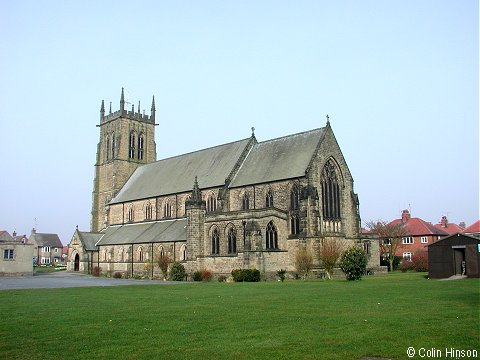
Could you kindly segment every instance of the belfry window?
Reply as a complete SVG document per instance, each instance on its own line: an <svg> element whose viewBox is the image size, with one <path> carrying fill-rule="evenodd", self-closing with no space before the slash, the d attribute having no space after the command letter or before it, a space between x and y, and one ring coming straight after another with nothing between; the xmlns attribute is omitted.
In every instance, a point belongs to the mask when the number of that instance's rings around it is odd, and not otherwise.
<svg viewBox="0 0 480 360"><path fill-rule="evenodd" d="M212 240L211 253L214 255L219 255L220 253L220 244L218 231L219 230L215 229L212 234Z"/></svg>
<svg viewBox="0 0 480 360"><path fill-rule="evenodd" d="M296 185L291 189L290 199L291 205L290 203L291 209L292 210L298 210L299 208L299 190L297 186Z"/></svg>
<svg viewBox="0 0 480 360"><path fill-rule="evenodd" d="M109 160L110 152L110 139L107 134L106 139L106 158L107 162Z"/></svg>
<svg viewBox="0 0 480 360"><path fill-rule="evenodd" d="M322 196L323 218L325 220L341 220L340 197L340 189L337 175L336 166L332 160L328 160L322 172L321 184L322 186Z"/></svg>
<svg viewBox="0 0 480 360"><path fill-rule="evenodd" d="M234 228L230 228L228 232L228 253L231 254L235 254L236 252L236 233Z"/></svg>
<svg viewBox="0 0 480 360"><path fill-rule="evenodd" d="M130 159L134 159L135 155L135 139L136 141L135 131L132 130L130 133L129 144L129 157Z"/></svg>
<svg viewBox="0 0 480 360"><path fill-rule="evenodd" d="M296 215L291 216L291 234L294 235L298 235L300 232L299 216L295 214Z"/></svg>
<svg viewBox="0 0 480 360"><path fill-rule="evenodd" d="M269 190L266 195L265 200L265 206L268 207L273 207L273 195L271 191L272 190Z"/></svg>
<svg viewBox="0 0 480 360"><path fill-rule="evenodd" d="M249 197L247 193L245 193L243 197L242 208L244 210L248 210L249 208Z"/></svg>
<svg viewBox="0 0 480 360"><path fill-rule="evenodd" d="M111 139L111 159L113 160L115 157L115 145L116 147L115 140L115 134L116 133L112 132Z"/></svg>
<svg viewBox="0 0 480 360"><path fill-rule="evenodd" d="M144 137L143 133L139 135L138 140L138 160L143 160L144 150Z"/></svg>
<svg viewBox="0 0 480 360"><path fill-rule="evenodd" d="M271 221L267 224L266 233L266 248L269 249L278 249L278 237L276 228L272 221Z"/></svg>

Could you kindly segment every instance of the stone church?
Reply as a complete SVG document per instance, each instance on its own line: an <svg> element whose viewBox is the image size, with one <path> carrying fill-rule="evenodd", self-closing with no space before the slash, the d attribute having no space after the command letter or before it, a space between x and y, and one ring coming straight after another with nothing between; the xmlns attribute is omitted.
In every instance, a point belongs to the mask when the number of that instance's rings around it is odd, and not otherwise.
<svg viewBox="0 0 480 360"><path fill-rule="evenodd" d="M161 274L156 261L161 255L182 263L190 275L196 270L207 269L217 275L226 275L237 268L255 268L268 277L282 269L295 273L295 257L300 246L311 250L317 269L319 265L315 252L323 239L336 239L346 246L360 243L360 221L358 197L353 188L353 179L328 120L323 127L261 142L257 142L253 127L251 137L160 160L156 159L155 127L156 123L155 99L152 100L150 116L140 112L140 107L127 109L122 88L120 110L106 113L104 100L101 105L99 129L100 137L97 149L90 232L75 231L69 246L69 270L89 272L98 266L104 274L120 272L124 277L143 276L157 277Z"/></svg>

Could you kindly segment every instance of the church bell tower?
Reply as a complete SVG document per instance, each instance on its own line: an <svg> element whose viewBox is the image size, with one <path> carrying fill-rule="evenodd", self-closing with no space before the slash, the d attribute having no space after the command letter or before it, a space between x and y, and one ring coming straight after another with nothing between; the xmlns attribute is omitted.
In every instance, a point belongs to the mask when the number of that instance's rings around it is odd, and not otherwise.
<svg viewBox="0 0 480 360"><path fill-rule="evenodd" d="M100 138L97 147L95 169L94 188L92 196L91 227L91 232L98 232L108 226L108 204L123 186L137 167L156 161L155 126L155 101L153 96L150 116L146 115L140 111L140 101L136 112L132 103L130 112L128 108L130 104L125 101L124 92L122 87L120 102L120 110L113 112L111 102L109 112L105 114L105 104L102 99L100 111L100 124L96 126L100 128Z"/></svg>

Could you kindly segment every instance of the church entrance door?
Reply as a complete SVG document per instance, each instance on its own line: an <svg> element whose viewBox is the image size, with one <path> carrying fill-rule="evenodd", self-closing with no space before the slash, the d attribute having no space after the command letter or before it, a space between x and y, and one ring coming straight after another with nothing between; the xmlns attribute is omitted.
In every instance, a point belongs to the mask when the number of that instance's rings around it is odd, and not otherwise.
<svg viewBox="0 0 480 360"><path fill-rule="evenodd" d="M80 262L79 259L79 255L78 252L75 256L74 261L74 271L79 271L79 266Z"/></svg>

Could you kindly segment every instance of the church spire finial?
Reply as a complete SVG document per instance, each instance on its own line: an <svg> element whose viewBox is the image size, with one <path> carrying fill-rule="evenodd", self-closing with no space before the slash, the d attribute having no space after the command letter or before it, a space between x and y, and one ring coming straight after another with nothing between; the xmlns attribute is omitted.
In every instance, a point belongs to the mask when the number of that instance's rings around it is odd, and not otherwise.
<svg viewBox="0 0 480 360"><path fill-rule="evenodd" d="M105 111L104 100L102 100L100 112L100 120L103 120L105 113Z"/></svg>
<svg viewBox="0 0 480 360"><path fill-rule="evenodd" d="M125 105L124 92L124 88L122 87L120 102L120 109L121 115L124 115L125 109Z"/></svg>
<svg viewBox="0 0 480 360"><path fill-rule="evenodd" d="M155 121L155 114L156 110L155 103L155 99L153 95L152 99L151 112L151 119L154 124Z"/></svg>
<svg viewBox="0 0 480 360"><path fill-rule="evenodd" d="M329 125L330 124L329 119L330 118L328 114L326 115L327 125Z"/></svg>
<svg viewBox="0 0 480 360"><path fill-rule="evenodd" d="M255 129L256 128L252 126L251 129L252 133L252 137L255 137L255 132L254 134Z"/></svg>

